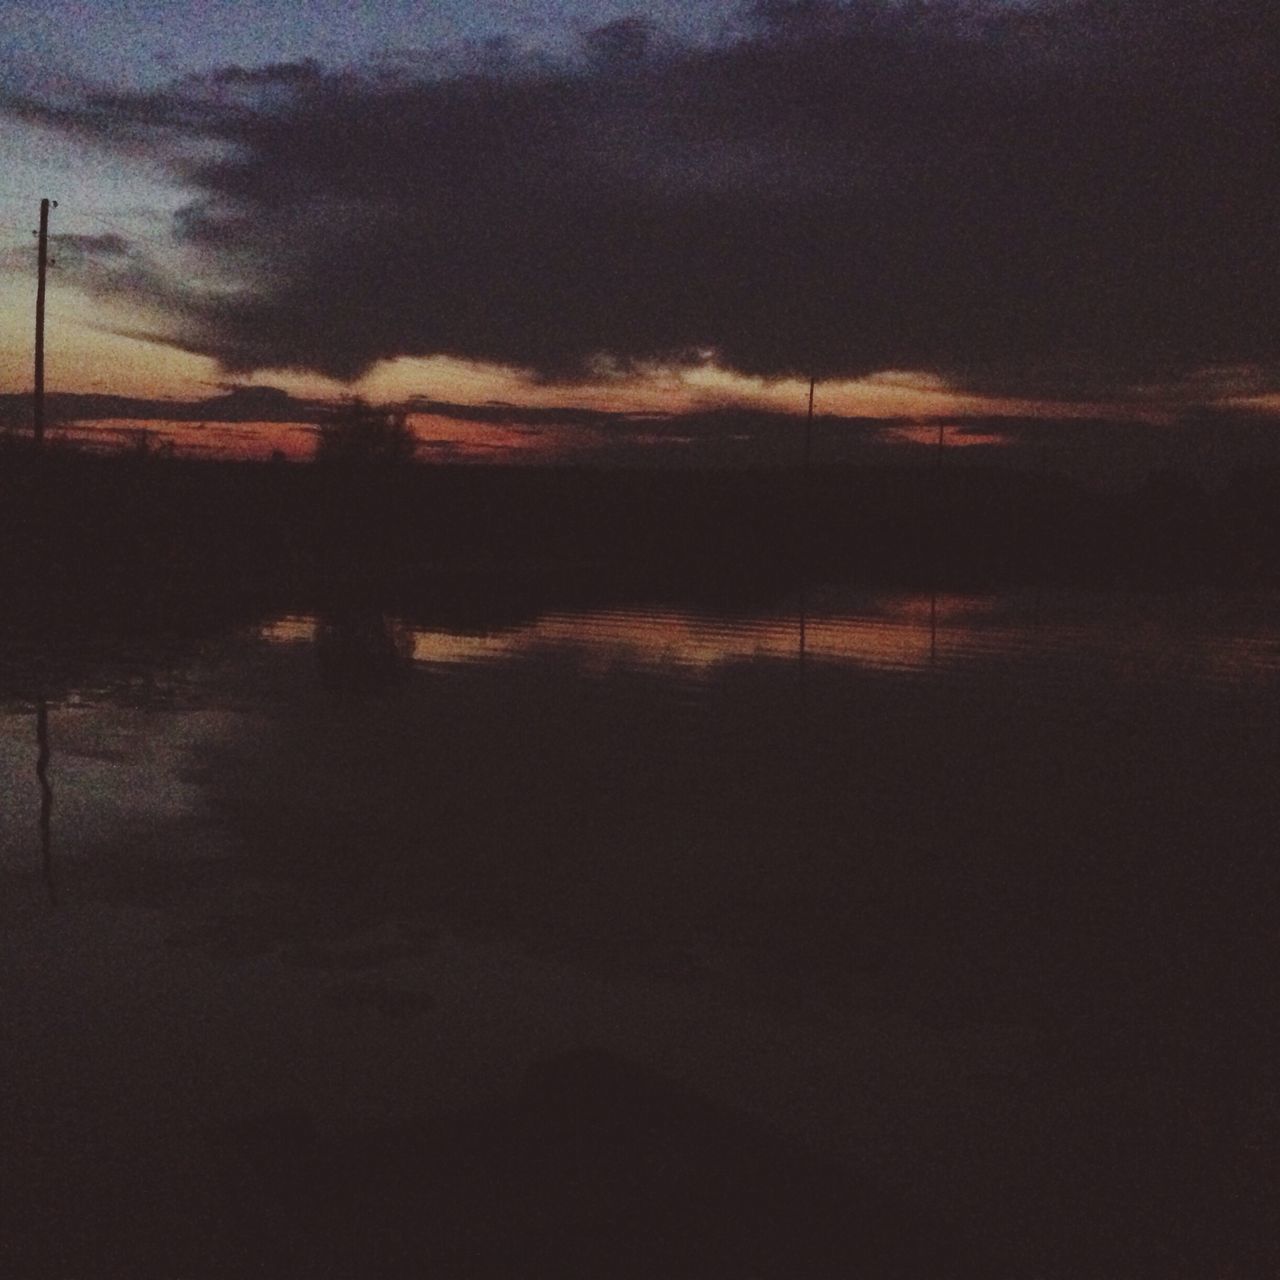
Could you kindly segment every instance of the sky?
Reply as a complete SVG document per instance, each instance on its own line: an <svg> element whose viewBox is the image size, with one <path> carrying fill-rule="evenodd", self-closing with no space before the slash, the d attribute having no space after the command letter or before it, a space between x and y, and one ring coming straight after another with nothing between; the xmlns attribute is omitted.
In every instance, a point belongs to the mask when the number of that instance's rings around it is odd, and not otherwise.
<svg viewBox="0 0 1280 1280"><path fill-rule="evenodd" d="M1271 0L704 0L700 3L549 2L210 0L188 6L124 0L8 0L0 10L0 396L30 388L35 226L41 197L53 197L47 384L57 391L212 404L237 387L269 387L305 403L346 394L418 406L513 407L508 417L419 411L414 425L456 443L461 422L477 452L554 454L584 423L523 411L594 411L591 439L644 454L643 415L674 415L695 436L732 408L802 412L813 375L822 413L897 422L900 442L925 441L938 418L1132 423L1257 429L1280 418L1280 12ZM253 435L239 417L231 449Z"/></svg>

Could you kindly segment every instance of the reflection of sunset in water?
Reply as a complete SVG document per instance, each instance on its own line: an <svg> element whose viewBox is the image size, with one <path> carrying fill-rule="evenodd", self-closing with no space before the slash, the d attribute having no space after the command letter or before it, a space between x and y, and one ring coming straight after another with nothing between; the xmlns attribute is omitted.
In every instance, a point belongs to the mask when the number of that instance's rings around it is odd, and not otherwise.
<svg viewBox="0 0 1280 1280"><path fill-rule="evenodd" d="M1014 437L1002 432L969 427L961 420L942 432L941 447L948 448L982 446L1005 446L1015 443ZM885 434L886 441L936 447L939 442L938 426L930 424L911 424L889 428Z"/></svg>
<svg viewBox="0 0 1280 1280"><path fill-rule="evenodd" d="M688 668L695 671L741 661L794 658L798 653L799 625L797 614L726 618L661 609L607 609L577 613L549 612L533 622L485 635L412 628L415 661L444 666L500 661L538 653L572 654L586 671L602 673L617 668ZM911 613L899 618L813 618L806 621L806 652L811 658L878 667L913 667L929 662L930 648L926 601L924 630ZM287 616L262 628L263 638L276 643L304 643L314 638L316 622L309 617Z"/></svg>
<svg viewBox="0 0 1280 1280"><path fill-rule="evenodd" d="M259 636L268 643L281 644L310 643L315 640L317 629L317 621L313 616L283 615L259 627Z"/></svg>
<svg viewBox="0 0 1280 1280"><path fill-rule="evenodd" d="M804 656L810 662L903 672L993 664L1007 667L1046 661L1056 667L1096 666L1140 678L1193 677L1212 683L1245 684L1280 677L1280 648L1269 631L1246 627L1218 632L1157 617L1069 614L1035 624L1029 599L1021 604L1008 598L915 594L866 600L859 613L815 610L804 619ZM801 652L800 613L776 611L753 616L724 616L665 607L618 607L573 612L553 610L527 623L481 635L420 626L411 628L414 661L442 668L556 656L575 662L585 674L603 675L615 670L676 669L697 676L730 664L798 659ZM315 620L309 616L288 615L261 628L262 638L273 643L305 643L315 639Z"/></svg>

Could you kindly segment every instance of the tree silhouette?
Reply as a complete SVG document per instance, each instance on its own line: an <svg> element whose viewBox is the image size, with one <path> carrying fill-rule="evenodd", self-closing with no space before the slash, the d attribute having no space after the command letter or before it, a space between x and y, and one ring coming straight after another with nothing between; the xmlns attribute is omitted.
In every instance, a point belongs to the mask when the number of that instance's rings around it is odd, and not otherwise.
<svg viewBox="0 0 1280 1280"><path fill-rule="evenodd" d="M417 442L404 413L372 406L357 398L348 401L324 417L318 424L314 457L317 463L351 469L405 465L412 462L416 454Z"/></svg>

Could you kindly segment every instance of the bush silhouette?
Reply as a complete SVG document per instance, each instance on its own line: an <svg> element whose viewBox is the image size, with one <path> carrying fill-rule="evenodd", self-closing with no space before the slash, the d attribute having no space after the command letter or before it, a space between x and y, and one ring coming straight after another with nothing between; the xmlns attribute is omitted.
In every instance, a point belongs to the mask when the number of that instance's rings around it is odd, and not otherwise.
<svg viewBox="0 0 1280 1280"><path fill-rule="evenodd" d="M347 402L319 421L314 456L317 463L348 468L382 467L408 464L414 460L417 442L404 413L378 408L357 399Z"/></svg>

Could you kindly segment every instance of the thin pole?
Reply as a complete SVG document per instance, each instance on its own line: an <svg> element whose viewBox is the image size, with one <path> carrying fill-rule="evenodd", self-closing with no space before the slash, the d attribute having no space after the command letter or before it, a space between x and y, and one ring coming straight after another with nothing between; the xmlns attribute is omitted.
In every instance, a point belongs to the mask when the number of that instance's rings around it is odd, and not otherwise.
<svg viewBox="0 0 1280 1280"><path fill-rule="evenodd" d="M45 198L41 200L38 239L38 273L36 313L34 391L34 411L33 415L34 439L37 446L42 445L44 437L44 343L46 276L48 261L48 223L50 206L56 207L56 202Z"/></svg>

